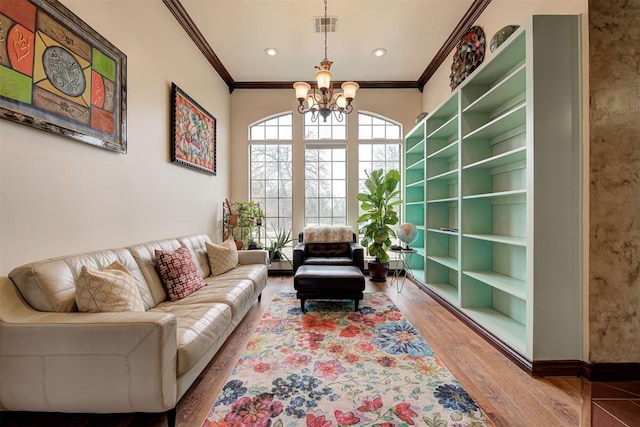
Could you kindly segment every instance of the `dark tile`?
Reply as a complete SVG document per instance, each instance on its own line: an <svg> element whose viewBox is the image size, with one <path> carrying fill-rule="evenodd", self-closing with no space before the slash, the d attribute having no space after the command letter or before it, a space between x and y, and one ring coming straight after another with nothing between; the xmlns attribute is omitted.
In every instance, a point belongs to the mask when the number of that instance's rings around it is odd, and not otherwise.
<svg viewBox="0 0 640 427"><path fill-rule="evenodd" d="M638 394L632 391L618 387L619 384L625 384L623 383L596 383L591 383L591 391L592 399L605 398L614 398L635 399L639 398ZM612 384L616 384L615 386Z"/></svg>
<svg viewBox="0 0 640 427"><path fill-rule="evenodd" d="M640 427L640 406L639 406L628 400L598 400L595 404L607 411L626 425L630 427Z"/></svg>
<svg viewBox="0 0 640 427"><path fill-rule="evenodd" d="M615 418L596 403L594 402L591 406L591 427L628 427L621 422Z"/></svg>
<svg viewBox="0 0 640 427"><path fill-rule="evenodd" d="M632 393L636 395L640 398L640 382L634 381L630 381L628 382L610 382L606 383L607 385Z"/></svg>

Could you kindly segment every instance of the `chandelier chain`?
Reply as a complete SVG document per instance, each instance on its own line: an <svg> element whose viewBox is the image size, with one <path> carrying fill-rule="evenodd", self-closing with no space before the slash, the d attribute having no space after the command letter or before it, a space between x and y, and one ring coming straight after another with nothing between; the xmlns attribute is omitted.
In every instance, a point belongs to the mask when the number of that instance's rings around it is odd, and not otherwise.
<svg viewBox="0 0 640 427"><path fill-rule="evenodd" d="M327 15L327 0L324 0L324 19L323 23L324 31L324 60L328 60L328 56L327 51L328 53L327 42L328 18Z"/></svg>

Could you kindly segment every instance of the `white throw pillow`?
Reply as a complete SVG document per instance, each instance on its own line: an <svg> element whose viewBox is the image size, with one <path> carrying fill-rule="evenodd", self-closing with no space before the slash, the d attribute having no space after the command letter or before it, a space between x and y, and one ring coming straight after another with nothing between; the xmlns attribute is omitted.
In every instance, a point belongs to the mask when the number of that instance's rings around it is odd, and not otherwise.
<svg viewBox="0 0 640 427"><path fill-rule="evenodd" d="M76 282L76 292L75 299L79 312L123 312L127 311L138 312L145 312L145 307L136 280L128 269L117 260L102 270L98 270L83 266Z"/></svg>
<svg viewBox="0 0 640 427"><path fill-rule="evenodd" d="M238 263L238 254L234 239L230 238L220 244L206 242L206 247L212 274L214 276L219 275L235 268Z"/></svg>

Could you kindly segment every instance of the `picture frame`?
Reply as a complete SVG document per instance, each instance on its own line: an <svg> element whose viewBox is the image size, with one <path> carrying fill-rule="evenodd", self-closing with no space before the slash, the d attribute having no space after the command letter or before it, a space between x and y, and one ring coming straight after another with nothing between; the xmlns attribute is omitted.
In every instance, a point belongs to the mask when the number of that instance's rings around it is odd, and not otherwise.
<svg viewBox="0 0 640 427"><path fill-rule="evenodd" d="M172 81L171 92L171 162L215 176L217 172L216 118L208 112L175 84Z"/></svg>
<svg viewBox="0 0 640 427"><path fill-rule="evenodd" d="M3 0L0 5L0 118L120 153L127 153L126 110L126 55L77 16L56 0Z"/></svg>

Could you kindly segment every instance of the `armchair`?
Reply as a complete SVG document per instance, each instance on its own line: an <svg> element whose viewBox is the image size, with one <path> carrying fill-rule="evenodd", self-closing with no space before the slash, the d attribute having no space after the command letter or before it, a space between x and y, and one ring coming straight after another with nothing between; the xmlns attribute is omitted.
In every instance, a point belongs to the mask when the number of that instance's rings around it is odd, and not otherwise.
<svg viewBox="0 0 640 427"><path fill-rule="evenodd" d="M306 227L304 231L299 233L298 238L298 244L294 247L293 254L293 271L295 275L298 268L303 265L336 265L357 266L364 274L364 248L357 243L357 234L352 231L351 227L335 226L318 226L316 227Z"/></svg>

